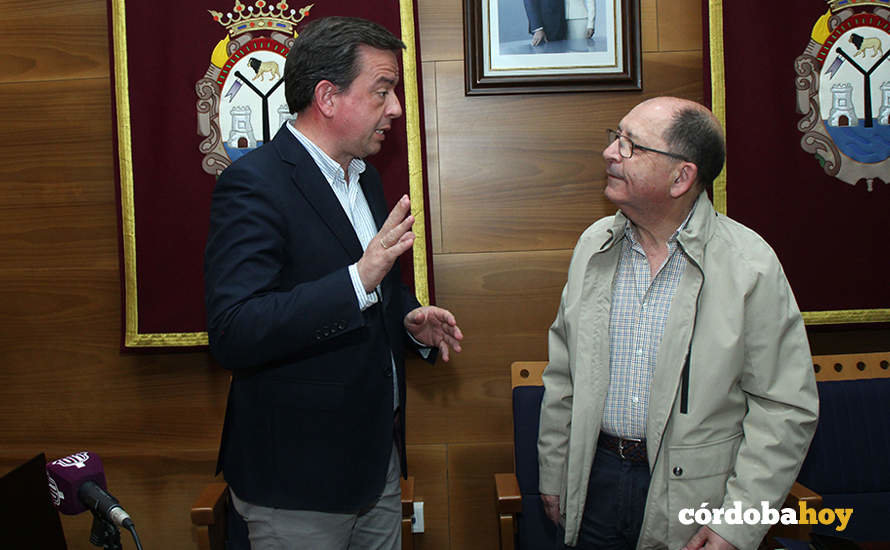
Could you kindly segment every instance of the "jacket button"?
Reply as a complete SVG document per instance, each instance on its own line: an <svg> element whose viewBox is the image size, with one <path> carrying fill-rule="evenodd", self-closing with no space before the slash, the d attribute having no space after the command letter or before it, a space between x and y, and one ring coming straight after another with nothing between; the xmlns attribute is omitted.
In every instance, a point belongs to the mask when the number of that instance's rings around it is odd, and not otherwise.
<svg viewBox="0 0 890 550"><path fill-rule="evenodd" d="M681 467L677 466L675 466L672 471L675 476L679 477L683 475L683 470Z"/></svg>
<svg viewBox="0 0 890 550"><path fill-rule="evenodd" d="M337 325L338 329L340 330L344 330L346 327L346 325L344 321L340 321Z"/></svg>
<svg viewBox="0 0 890 550"><path fill-rule="evenodd" d="M315 331L316 340L321 340L322 336L320 331L318 330Z"/></svg>

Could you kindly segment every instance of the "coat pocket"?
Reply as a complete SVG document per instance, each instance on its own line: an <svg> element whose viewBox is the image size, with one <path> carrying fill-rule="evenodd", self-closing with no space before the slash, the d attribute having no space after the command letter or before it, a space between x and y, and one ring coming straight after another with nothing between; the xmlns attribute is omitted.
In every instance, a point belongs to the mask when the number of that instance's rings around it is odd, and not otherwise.
<svg viewBox="0 0 890 550"><path fill-rule="evenodd" d="M669 447L667 457L669 461L667 476L668 524L669 546L673 548L682 547L695 532L701 527L697 524L685 525L680 522L679 515L682 510L688 508L695 510L704 505L709 508L716 508L722 505L726 489L726 482L734 470L736 457L743 435L741 432L728 438L693 446Z"/></svg>

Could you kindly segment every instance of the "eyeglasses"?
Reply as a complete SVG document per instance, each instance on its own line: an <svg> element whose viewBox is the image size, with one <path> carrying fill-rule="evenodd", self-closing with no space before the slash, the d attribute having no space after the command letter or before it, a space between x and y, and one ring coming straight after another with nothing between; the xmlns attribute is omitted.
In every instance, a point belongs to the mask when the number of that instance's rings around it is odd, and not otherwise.
<svg viewBox="0 0 890 550"><path fill-rule="evenodd" d="M614 141L618 140L619 144L619 154L624 158L628 159L633 156L635 149L637 149L665 155L672 158L688 162L692 162L684 156L678 154L659 150L636 144L628 137L623 135L616 131L611 129L607 129L607 142L610 146Z"/></svg>

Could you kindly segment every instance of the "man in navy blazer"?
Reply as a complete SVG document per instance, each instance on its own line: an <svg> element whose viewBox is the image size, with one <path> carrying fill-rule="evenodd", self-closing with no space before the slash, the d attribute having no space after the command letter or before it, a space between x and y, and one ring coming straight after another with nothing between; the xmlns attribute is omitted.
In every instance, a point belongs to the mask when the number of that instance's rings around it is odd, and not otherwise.
<svg viewBox="0 0 890 550"><path fill-rule="evenodd" d="M397 259L414 245L409 197L403 196L388 215L380 175L361 159L379 151L393 120L403 113L394 91L400 77L397 55L405 45L381 26L361 19L332 17L314 21L298 35L285 65L285 96L297 119L284 125L271 142L240 158L222 173L214 189L205 259L205 290L211 352L232 375L218 464L231 489L236 510L246 519L253 548L398 548L400 543L399 475L405 472L404 422L405 414L404 351L413 346L433 360L437 350L447 362L451 350L459 352L462 335L451 312L434 306L422 306L401 282Z"/></svg>

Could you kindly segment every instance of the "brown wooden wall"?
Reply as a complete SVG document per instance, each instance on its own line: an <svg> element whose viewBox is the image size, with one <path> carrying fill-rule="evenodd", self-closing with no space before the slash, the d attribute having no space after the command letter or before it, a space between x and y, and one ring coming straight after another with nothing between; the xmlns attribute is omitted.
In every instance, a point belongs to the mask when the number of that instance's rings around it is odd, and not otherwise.
<svg viewBox="0 0 890 550"><path fill-rule="evenodd" d="M120 295L107 32L105 0L30 1L0 0L0 253L0 471L43 451L50 459L88 448L104 459L110 488L135 518L145 549L191 549L190 502L212 475L229 377L204 353L120 354ZM644 93L569 94L465 98L463 92L461 0L420 0L419 20L422 49L435 274L438 303L455 311L466 336L464 353L446 365L409 364L409 462L426 509L426 533L419 538L420 549L488 549L497 546L491 473L512 469L508 365L516 359L546 359L546 331L554 315L573 244L585 225L614 209L602 198L604 131L643 98L667 93L701 100L700 0L642 0ZM815 336L819 353L841 352L833 343L858 348L887 334L856 328ZM88 549L89 517L82 515L63 518L69 547Z"/></svg>

